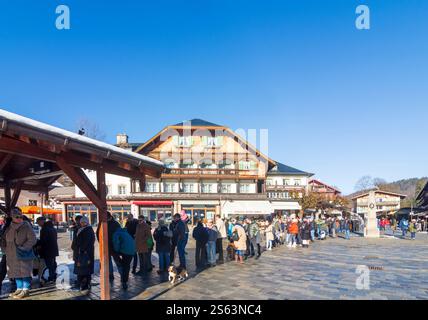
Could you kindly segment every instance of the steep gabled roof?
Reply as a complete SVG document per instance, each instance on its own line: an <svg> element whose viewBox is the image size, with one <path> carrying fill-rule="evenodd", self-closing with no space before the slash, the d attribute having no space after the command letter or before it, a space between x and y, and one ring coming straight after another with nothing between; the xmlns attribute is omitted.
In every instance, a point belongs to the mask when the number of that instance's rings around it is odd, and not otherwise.
<svg viewBox="0 0 428 320"><path fill-rule="evenodd" d="M314 174L303 171L302 171L293 167L291 167L277 161L276 162L276 166L273 167L268 173L268 175L300 175L311 176Z"/></svg>
<svg viewBox="0 0 428 320"><path fill-rule="evenodd" d="M223 126L210 122L206 121L202 119L193 119L186 121L172 125L175 126L180 126L180 127L189 125L193 127L201 127L199 126L206 127L223 127Z"/></svg>
<svg viewBox="0 0 428 320"><path fill-rule="evenodd" d="M229 128L225 126L221 126L201 119L193 119L188 121L168 126L163 129L150 139L139 147L135 149L135 152L139 153L148 146L165 132L170 129L180 129L190 127L195 128L202 127L206 127L210 129L216 128L214 130L223 130L232 136L236 138L244 143L252 150L253 150L256 155L262 157L272 165L277 163L259 151L259 150L248 141L243 138L238 134Z"/></svg>
<svg viewBox="0 0 428 320"><path fill-rule="evenodd" d="M336 188L329 185L319 180L315 179L311 179L309 182L309 184L313 183L317 183L317 184L325 186L325 187L333 190L339 193L341 193L341 191Z"/></svg>
<svg viewBox="0 0 428 320"><path fill-rule="evenodd" d="M367 190L357 195L352 197L351 200L353 200L369 195L370 191L375 191L375 193L386 194L395 196L399 196L402 200L403 199L407 197L407 195L383 190L378 188L373 188L371 189L367 191Z"/></svg>

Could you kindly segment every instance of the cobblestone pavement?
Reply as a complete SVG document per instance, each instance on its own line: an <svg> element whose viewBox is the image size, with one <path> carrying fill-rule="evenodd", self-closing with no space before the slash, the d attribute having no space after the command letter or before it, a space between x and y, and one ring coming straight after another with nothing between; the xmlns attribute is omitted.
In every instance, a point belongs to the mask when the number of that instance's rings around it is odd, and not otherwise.
<svg viewBox="0 0 428 320"><path fill-rule="evenodd" d="M227 299L349 299L428 299L428 235L420 233L415 241L392 238L368 239L353 237L349 240L338 238L314 242L309 249L280 247L269 252L265 252L259 260L250 259L242 265L230 263L207 270L186 281L157 298L170 300L181 299L204 299L208 300ZM360 265L366 265L370 271L370 290L357 290L356 285L357 274L355 269Z"/></svg>
<svg viewBox="0 0 428 320"><path fill-rule="evenodd" d="M187 252L189 279L177 285L172 285L167 282L167 275L160 276L154 271L145 276L130 275L128 291L121 290L119 277L117 273L111 289L111 298L116 300L133 299L141 300L152 299L323 299L428 299L428 261L426 257L428 246L428 235L420 233L415 241L394 238L366 239L355 236L348 241L340 238L317 241L308 249L298 248L292 249L282 246L269 252L265 251L259 260L248 259L243 266L231 262L197 273L194 264L194 241L189 241ZM100 300L99 285L99 273L93 277L91 294L83 296L78 292L49 287L39 288L38 281L34 278L30 299L37 300ZM358 265L365 265L372 269L370 276L370 290L357 290L355 285L357 277L356 269ZM69 241L66 234L60 235L61 261L67 263L71 271L72 265L68 258ZM6 280L0 299L7 299L8 285ZM157 258L154 253L152 262L157 266Z"/></svg>

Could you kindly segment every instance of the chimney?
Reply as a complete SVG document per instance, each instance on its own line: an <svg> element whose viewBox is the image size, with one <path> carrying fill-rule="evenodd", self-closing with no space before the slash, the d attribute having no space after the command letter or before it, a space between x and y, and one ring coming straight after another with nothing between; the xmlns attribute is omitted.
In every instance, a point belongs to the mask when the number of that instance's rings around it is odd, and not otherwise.
<svg viewBox="0 0 428 320"><path fill-rule="evenodd" d="M120 133L116 135L117 139L117 143L115 144L120 145L127 145L128 143L128 136L124 133Z"/></svg>

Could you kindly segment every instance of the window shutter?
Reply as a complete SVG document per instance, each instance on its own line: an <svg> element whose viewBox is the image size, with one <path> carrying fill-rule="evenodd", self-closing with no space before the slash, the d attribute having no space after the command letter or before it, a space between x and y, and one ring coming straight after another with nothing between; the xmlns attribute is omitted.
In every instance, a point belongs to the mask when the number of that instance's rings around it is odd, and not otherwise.
<svg viewBox="0 0 428 320"><path fill-rule="evenodd" d="M202 136L202 144L205 146L207 146L208 138L207 136Z"/></svg>
<svg viewBox="0 0 428 320"><path fill-rule="evenodd" d="M223 136L218 136L217 138L216 136L216 141L217 139L216 143L218 146L222 146L223 144Z"/></svg>

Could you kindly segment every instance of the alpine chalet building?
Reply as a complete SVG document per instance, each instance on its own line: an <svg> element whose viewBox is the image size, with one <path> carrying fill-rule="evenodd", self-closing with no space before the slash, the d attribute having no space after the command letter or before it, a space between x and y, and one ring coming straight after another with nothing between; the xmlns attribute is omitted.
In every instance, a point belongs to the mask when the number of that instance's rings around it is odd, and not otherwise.
<svg viewBox="0 0 428 320"><path fill-rule="evenodd" d="M125 134L118 134L116 145L153 158L162 161L167 168L159 179L134 180L107 174L106 181L108 193L107 200L110 211L121 221L129 212L135 216L142 215L153 222L161 218L170 219L174 213L184 210L194 222L194 217L213 218L216 213L224 217L253 215L264 216L274 213L286 214L299 212L301 208L296 198L303 196L308 190L309 179L312 174L290 167L269 158L229 128L199 119L195 119L185 122L167 126L146 142L142 144L130 144ZM75 198L64 200L64 212L68 219L77 214L83 214L95 219L96 211L84 197L81 191L77 189ZM95 172L87 172L89 179L95 181ZM90 222L96 223L92 218Z"/></svg>

